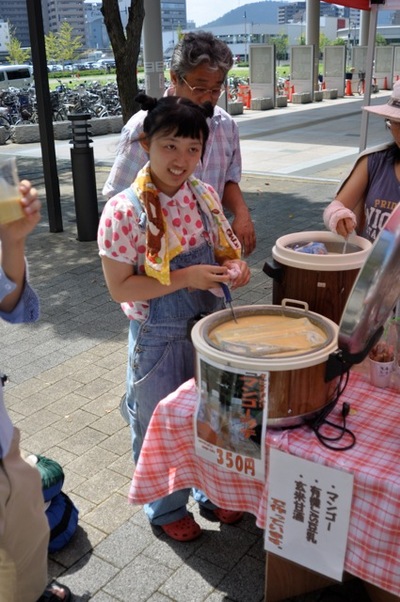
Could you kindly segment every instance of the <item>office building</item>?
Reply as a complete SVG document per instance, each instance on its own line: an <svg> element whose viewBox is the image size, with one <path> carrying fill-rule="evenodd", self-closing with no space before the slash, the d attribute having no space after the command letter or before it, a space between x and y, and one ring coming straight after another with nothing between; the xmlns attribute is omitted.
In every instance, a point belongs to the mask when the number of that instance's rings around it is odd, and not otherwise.
<svg viewBox="0 0 400 602"><path fill-rule="evenodd" d="M27 12L26 0L0 0L0 20L10 24L10 34L15 36L20 42L22 47L29 47L30 43L29 28Z"/></svg>

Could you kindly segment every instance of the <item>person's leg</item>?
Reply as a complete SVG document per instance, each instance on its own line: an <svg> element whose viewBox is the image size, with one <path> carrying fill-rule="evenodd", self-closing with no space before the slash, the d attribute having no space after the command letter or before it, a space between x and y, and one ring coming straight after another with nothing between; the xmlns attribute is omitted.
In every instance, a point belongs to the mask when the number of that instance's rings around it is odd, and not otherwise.
<svg viewBox="0 0 400 602"><path fill-rule="evenodd" d="M182 518L187 515L186 505L189 499L190 489L183 489L175 492L169 495L147 504L143 506L147 517L152 524L161 526L181 519Z"/></svg>
<svg viewBox="0 0 400 602"><path fill-rule="evenodd" d="M140 351L136 350L137 328L131 327L129 337L129 343L127 379L127 405L130 419L133 448L133 456L136 464L138 459L145 435L153 413L159 401L180 385L185 371L181 364L181 357L186 355L177 342L172 346L164 341L159 341L150 337L151 345L146 345L142 336L139 340ZM181 519L188 515L186 507L191 489L184 489L144 505L144 510L150 522L155 525L161 526ZM185 350L187 345L183 344Z"/></svg>
<svg viewBox="0 0 400 602"><path fill-rule="evenodd" d="M238 522L243 518L244 512L224 509L219 507L212 502L203 491L197 489L193 489L192 494L195 501L199 504L200 512L205 518L210 518L213 520L217 520L225 524L234 524Z"/></svg>
<svg viewBox="0 0 400 602"><path fill-rule="evenodd" d="M31 602L40 598L46 588L47 580L47 562L49 535L49 525L45 514L40 473L21 458L19 446L19 429L14 429L13 441L9 453L0 462L0 549L2 553L0 557L0 600L22 602ZM2 589L5 584L7 588L14 587L16 592L16 598L9 598L4 594Z"/></svg>

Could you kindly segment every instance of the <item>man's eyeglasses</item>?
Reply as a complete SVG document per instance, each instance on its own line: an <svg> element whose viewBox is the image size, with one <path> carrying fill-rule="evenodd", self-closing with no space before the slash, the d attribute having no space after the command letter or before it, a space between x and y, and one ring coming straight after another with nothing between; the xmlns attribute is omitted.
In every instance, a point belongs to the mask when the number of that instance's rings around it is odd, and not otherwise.
<svg viewBox="0 0 400 602"><path fill-rule="evenodd" d="M209 89L202 87L196 87L198 86L193 87L187 82L185 78L182 78L182 81L187 85L194 97L200 97L209 94L214 98L219 98L226 88L222 84L219 88Z"/></svg>

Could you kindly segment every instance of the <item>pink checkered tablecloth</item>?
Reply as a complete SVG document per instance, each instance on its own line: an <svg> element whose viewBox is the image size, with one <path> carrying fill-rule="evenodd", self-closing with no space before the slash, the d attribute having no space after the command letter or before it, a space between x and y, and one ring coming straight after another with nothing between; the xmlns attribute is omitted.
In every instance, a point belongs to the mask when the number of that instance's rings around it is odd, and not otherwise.
<svg viewBox="0 0 400 602"><path fill-rule="evenodd" d="M266 444L300 457L354 473L354 489L345 565L347 572L396 595L400 595L400 396L398 390L373 388L362 374L352 373L346 389L329 418L335 421L343 402L350 402L351 409L347 424L357 437L356 445L348 451L338 452L332 451L321 445L312 431L306 427L282 430L269 430ZM197 393L194 380L189 380L159 404L150 424L130 488L129 501L134 504L142 504L159 498L179 489L197 487L205 491L212 501L223 508L246 511L254 515L258 526L265 529L268 485L216 466L196 455L194 450L193 419L197 397Z"/></svg>

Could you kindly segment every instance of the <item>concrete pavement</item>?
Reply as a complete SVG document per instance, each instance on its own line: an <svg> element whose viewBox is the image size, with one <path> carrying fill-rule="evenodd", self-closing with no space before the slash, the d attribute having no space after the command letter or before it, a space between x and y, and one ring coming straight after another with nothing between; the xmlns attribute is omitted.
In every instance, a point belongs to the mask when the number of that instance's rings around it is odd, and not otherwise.
<svg viewBox="0 0 400 602"><path fill-rule="evenodd" d="M136 602L262 602L264 594L265 555L263 549L263 535L250 514L238 525L228 527L205 521L193 506L193 512L205 531L202 537L194 543L179 544L153 534L140 508L127 505L127 493L133 469L129 430L119 414L119 401L124 389L128 324L118 306L110 299L104 282L95 242L76 241L76 227L68 143L57 143L57 151L64 231L56 234L49 233L45 213L42 222L28 242L31 279L41 298L41 321L34 325L12 326L0 323L0 366L10 379L5 391L7 405L14 421L22 433L22 447L26 453L42 454L61 463L66 477L63 490L71 496L80 511L79 527L71 542L62 550L49 558L49 577L56 577L72 589L77 600ZM249 286L234 293L234 304L270 303L272 283L261 270L277 237L290 232L322 229L322 210L358 149L357 137L347 136L347 129L340 131L336 124L358 121L360 100L325 101L319 106L293 107L238 117L244 160L243 190L256 226L259 245L248 261L253 275ZM17 154L20 175L31 179L44 197L43 173L39 145L8 145L0 149L0 154ZM114 155L117 136L105 136L94 140L99 209L102 208L101 190ZM357 601L368 600L363 590L358 590ZM303 596L302 600L318 600L314 596ZM382 136L382 122L376 118ZM306 113L311 117L306 128Z"/></svg>

